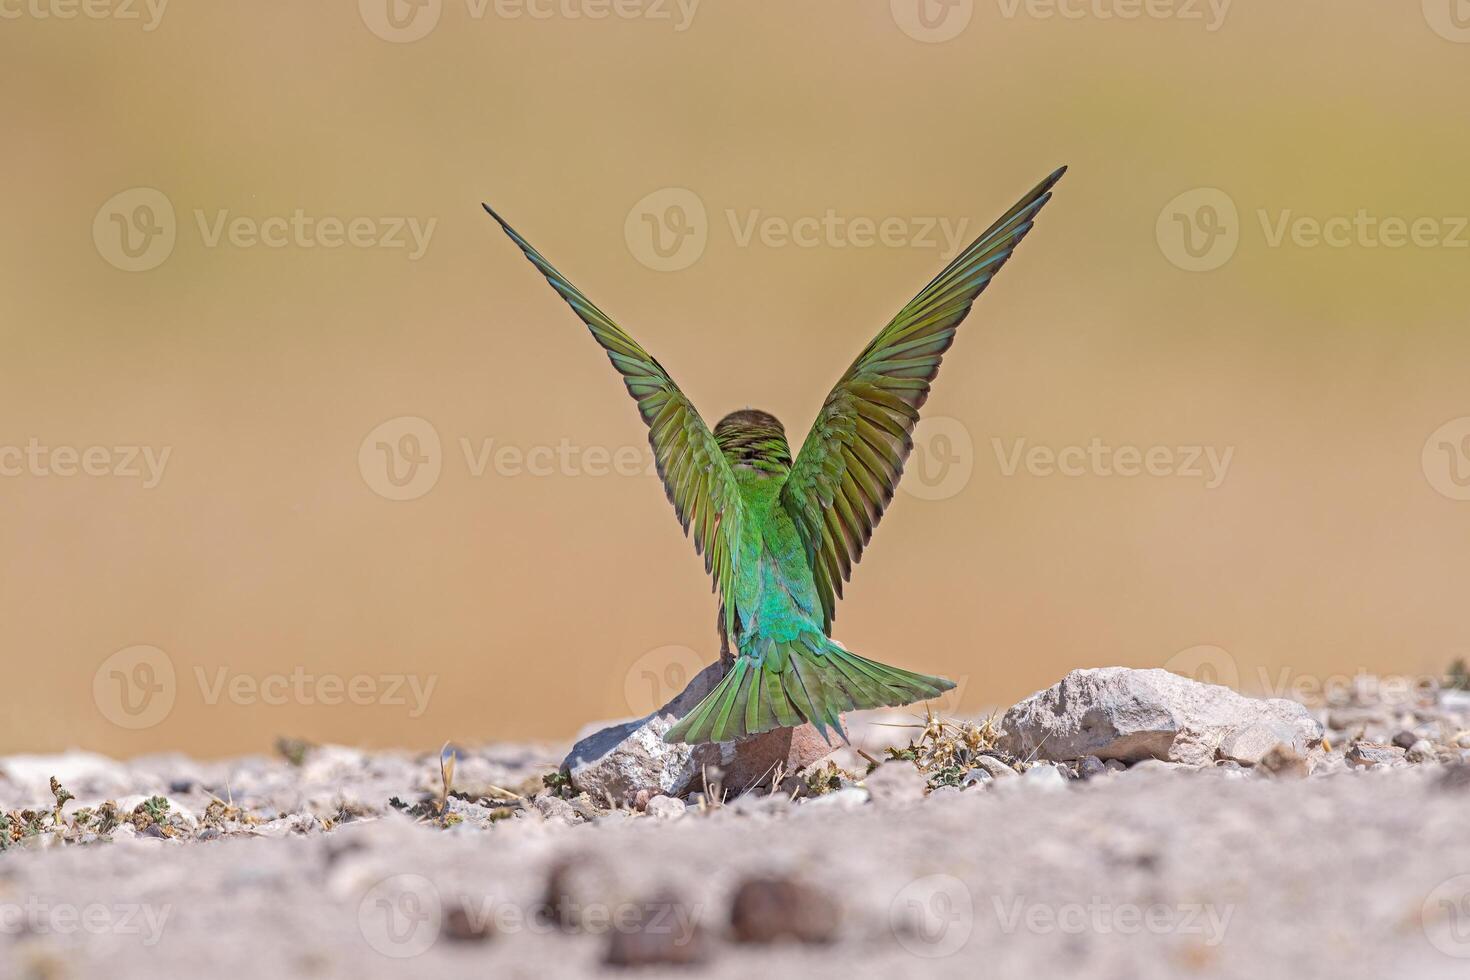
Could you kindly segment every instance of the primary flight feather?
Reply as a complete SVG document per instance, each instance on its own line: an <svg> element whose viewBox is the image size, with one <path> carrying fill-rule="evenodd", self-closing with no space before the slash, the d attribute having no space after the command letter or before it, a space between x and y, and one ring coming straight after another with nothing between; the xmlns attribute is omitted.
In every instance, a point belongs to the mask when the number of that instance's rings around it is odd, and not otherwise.
<svg viewBox="0 0 1470 980"><path fill-rule="evenodd" d="M748 409L726 415L712 431L658 361L578 290L487 204L485 209L581 318L621 375L647 426L658 472L686 534L691 534L719 595L722 649L733 642L735 655L722 681L664 736L669 742L727 741L809 721L827 738L829 729L844 737L840 716L844 711L907 704L937 696L955 685L948 680L891 667L849 652L830 638L836 601L893 495L912 445L911 432L961 320L1028 232L1066 169L1062 167L1033 189L957 257L876 336L832 389L794 460L781 423L769 413Z"/></svg>

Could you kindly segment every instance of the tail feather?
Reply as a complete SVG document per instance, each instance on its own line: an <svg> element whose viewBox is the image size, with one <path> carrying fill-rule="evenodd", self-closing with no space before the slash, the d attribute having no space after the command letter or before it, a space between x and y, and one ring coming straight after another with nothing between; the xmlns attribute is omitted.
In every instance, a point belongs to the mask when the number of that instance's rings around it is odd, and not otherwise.
<svg viewBox="0 0 1470 980"><path fill-rule="evenodd" d="M891 667L852 653L824 638L815 642L805 638L806 642L784 643L757 659L742 653L721 682L663 736L666 742L723 742L810 721L831 745L831 731L846 741L840 715L845 711L907 704L935 697L955 686L948 680Z"/></svg>

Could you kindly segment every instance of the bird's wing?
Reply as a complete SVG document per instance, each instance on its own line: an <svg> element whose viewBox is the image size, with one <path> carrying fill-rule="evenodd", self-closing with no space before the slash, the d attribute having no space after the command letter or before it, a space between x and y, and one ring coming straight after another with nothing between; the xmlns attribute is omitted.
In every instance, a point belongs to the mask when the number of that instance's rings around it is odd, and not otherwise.
<svg viewBox="0 0 1470 980"><path fill-rule="evenodd" d="M656 359L590 301L486 204L485 208L587 326L623 379L650 431L649 438L658 472L686 535L692 532L696 551L704 556L706 571L711 573L722 600L733 593L732 553L742 506L734 474L700 415ZM726 604L726 628L733 635L734 602Z"/></svg>
<svg viewBox="0 0 1470 980"><path fill-rule="evenodd" d="M1032 227L1036 215L1051 197L1051 189L1066 171L1064 166L1038 185L956 258L875 337L828 395L783 487L781 496L807 547L828 628L835 613L835 603L893 495L912 445L912 432L944 355L974 302Z"/></svg>

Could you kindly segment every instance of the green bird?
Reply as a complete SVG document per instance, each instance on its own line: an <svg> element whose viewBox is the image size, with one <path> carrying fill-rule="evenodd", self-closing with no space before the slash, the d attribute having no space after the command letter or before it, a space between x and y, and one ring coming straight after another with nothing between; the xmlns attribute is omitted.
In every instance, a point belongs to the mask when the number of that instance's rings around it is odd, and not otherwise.
<svg viewBox="0 0 1470 980"><path fill-rule="evenodd" d="M850 710L903 705L932 698L954 687L952 681L888 666L850 652L830 637L837 599L894 494L912 444L912 430L960 322L1030 229L1065 167L1039 184L957 257L892 319L851 365L827 397L799 453L793 458L781 421L766 412L749 409L729 413L711 430L657 360L583 294L487 205L485 209L584 322L622 377L649 429L656 467L686 535L691 534L720 599L719 632L727 671L719 684L663 736L667 742L721 742L810 722L831 745L831 731L846 739L839 715Z"/></svg>

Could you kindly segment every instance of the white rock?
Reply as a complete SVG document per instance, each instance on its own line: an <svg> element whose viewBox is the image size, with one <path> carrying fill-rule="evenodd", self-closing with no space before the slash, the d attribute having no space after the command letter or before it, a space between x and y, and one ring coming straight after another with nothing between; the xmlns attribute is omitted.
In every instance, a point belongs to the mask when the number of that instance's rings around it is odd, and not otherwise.
<svg viewBox="0 0 1470 980"><path fill-rule="evenodd" d="M1437 756L1434 746L1428 740L1420 739L1411 745L1407 752L1406 757L1409 762L1418 763L1425 763L1437 761Z"/></svg>
<svg viewBox="0 0 1470 980"><path fill-rule="evenodd" d="M864 783L874 802L880 806L899 805L923 799L927 786L927 780L910 761L890 761L880 766L865 778Z"/></svg>
<svg viewBox="0 0 1470 980"><path fill-rule="evenodd" d="M1056 766L1045 763L1039 763L1026 770L1022 775L1021 782L1030 789L1043 792L1053 792L1065 789L1067 779Z"/></svg>
<svg viewBox="0 0 1470 980"><path fill-rule="evenodd" d="M1226 740L1241 762L1255 760L1288 737L1302 751L1321 741L1323 730L1303 705L1291 701L1251 699L1222 686L1203 684L1160 669L1143 670L1115 667L1073 671L1058 684L1010 708L1000 723L1005 732L999 746L1018 757L1065 761L1088 755L1133 762L1151 758L1200 766L1212 764Z"/></svg>
<svg viewBox="0 0 1470 980"><path fill-rule="evenodd" d="M740 793L769 779L778 766L785 772L795 772L831 753L835 747L822 739L810 725L776 730L734 742L691 745L666 743L662 737L723 678L723 667L717 662L698 674L676 698L648 716L598 731L576 742L562 765L576 790L596 798L630 806L640 790L680 798L701 785L706 772L718 773L723 789Z"/></svg>
<svg viewBox="0 0 1470 980"><path fill-rule="evenodd" d="M993 778L1003 778L1017 775L1015 770L1000 760L992 756L982 755L975 759L976 768L980 769Z"/></svg>
<svg viewBox="0 0 1470 980"><path fill-rule="evenodd" d="M1346 754L1346 760L1349 765L1361 768L1388 767L1404 764L1406 751L1398 746L1386 745L1374 745L1366 743L1358 743L1351 747Z"/></svg>
<svg viewBox="0 0 1470 980"><path fill-rule="evenodd" d="M867 790L855 787L848 787L805 800L802 804L803 808L834 809L846 810L859 808L867 804L870 798Z"/></svg>
<svg viewBox="0 0 1470 980"><path fill-rule="evenodd" d="M648 801L645 811L648 816L661 820L674 820L684 817L686 813L686 807L683 802L665 795L658 795L653 797Z"/></svg>

